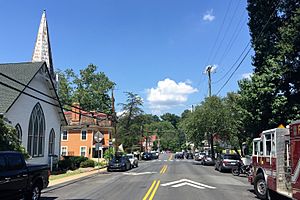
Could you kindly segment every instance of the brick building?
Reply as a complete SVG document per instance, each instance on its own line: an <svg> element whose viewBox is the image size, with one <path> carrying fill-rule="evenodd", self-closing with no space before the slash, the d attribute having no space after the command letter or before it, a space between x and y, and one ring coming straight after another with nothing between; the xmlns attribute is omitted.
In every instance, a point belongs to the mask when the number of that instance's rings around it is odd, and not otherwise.
<svg viewBox="0 0 300 200"><path fill-rule="evenodd" d="M113 129L111 121L106 114L91 111L91 112L82 111L79 107L79 104L74 104L74 107L72 108L72 112L64 112L69 125L62 127L61 144L61 156L84 156L90 158L98 158L98 152L100 156L103 157L103 153L109 146L109 141ZM96 148L97 146L94 136L99 130L102 133L104 137L101 143L102 147L99 148L99 153Z"/></svg>

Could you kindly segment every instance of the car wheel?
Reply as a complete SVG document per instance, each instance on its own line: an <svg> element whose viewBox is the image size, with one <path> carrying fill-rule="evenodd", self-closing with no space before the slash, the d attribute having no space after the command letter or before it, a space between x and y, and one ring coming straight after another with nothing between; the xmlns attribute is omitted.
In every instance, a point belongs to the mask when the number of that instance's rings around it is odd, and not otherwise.
<svg viewBox="0 0 300 200"><path fill-rule="evenodd" d="M264 177L263 174L259 173L261 174L257 174L254 180L254 190L257 196L261 199L266 200L268 196L268 191L266 182Z"/></svg>
<svg viewBox="0 0 300 200"><path fill-rule="evenodd" d="M33 185L30 192L27 197L28 200L39 200L41 195L41 185L36 183L36 184Z"/></svg>
<svg viewBox="0 0 300 200"><path fill-rule="evenodd" d="M233 167L232 170L232 174L235 176L239 176L240 175L240 171L238 167Z"/></svg>
<svg viewBox="0 0 300 200"><path fill-rule="evenodd" d="M221 165L220 165L218 169L218 171L223 172L223 169Z"/></svg>

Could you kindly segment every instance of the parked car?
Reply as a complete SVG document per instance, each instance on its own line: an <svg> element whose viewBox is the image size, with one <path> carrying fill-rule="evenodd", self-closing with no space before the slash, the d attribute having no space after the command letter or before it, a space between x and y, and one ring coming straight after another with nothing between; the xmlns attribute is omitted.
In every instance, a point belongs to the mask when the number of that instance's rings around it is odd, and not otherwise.
<svg viewBox="0 0 300 200"><path fill-rule="evenodd" d="M195 155L195 161L201 161L202 159L206 154L207 153L201 152L196 154Z"/></svg>
<svg viewBox="0 0 300 200"><path fill-rule="evenodd" d="M152 158L152 153L146 152L144 152L142 156L142 160L152 160L153 156Z"/></svg>
<svg viewBox="0 0 300 200"><path fill-rule="evenodd" d="M201 160L201 164L206 165L214 165L215 163L211 156L207 155L205 155Z"/></svg>
<svg viewBox="0 0 300 200"><path fill-rule="evenodd" d="M152 159L158 159L159 157L159 153L155 151L151 151L152 157Z"/></svg>
<svg viewBox="0 0 300 200"><path fill-rule="evenodd" d="M237 165L240 160L240 156L236 154L223 154L219 155L216 161L215 165L215 169L221 172L226 171L224 170L229 170L231 171L233 167L237 166Z"/></svg>
<svg viewBox="0 0 300 200"><path fill-rule="evenodd" d="M186 159L194 159L193 153L189 152L185 154Z"/></svg>
<svg viewBox="0 0 300 200"><path fill-rule="evenodd" d="M129 154L125 155L129 158L131 165L132 169L134 167L138 167L138 161L137 157L134 156L134 154Z"/></svg>
<svg viewBox="0 0 300 200"><path fill-rule="evenodd" d="M130 170L131 168L131 164L129 158L126 156L116 156L112 158L109 162L107 169L108 172L115 171L123 171Z"/></svg>
<svg viewBox="0 0 300 200"><path fill-rule="evenodd" d="M176 152L174 157L176 158L174 159L183 159L184 158L184 154L181 152Z"/></svg>
<svg viewBox="0 0 300 200"><path fill-rule="evenodd" d="M40 199L41 194L41 190L47 187L49 182L49 177L50 173L48 165L26 164L23 154L18 152L8 151L2 151L0 154L0 199Z"/></svg>

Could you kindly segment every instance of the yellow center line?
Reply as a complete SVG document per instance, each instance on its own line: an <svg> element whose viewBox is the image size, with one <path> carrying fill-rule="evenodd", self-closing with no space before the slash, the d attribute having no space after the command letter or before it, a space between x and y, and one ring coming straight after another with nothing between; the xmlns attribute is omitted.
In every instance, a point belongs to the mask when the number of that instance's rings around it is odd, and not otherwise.
<svg viewBox="0 0 300 200"><path fill-rule="evenodd" d="M162 173L165 173L168 167L167 165L166 165Z"/></svg>
<svg viewBox="0 0 300 200"><path fill-rule="evenodd" d="M160 174L162 174L166 166L165 164L161 170L160 169Z"/></svg>
<svg viewBox="0 0 300 200"><path fill-rule="evenodd" d="M150 197L149 196L149 200L152 200L160 184L160 180L159 179Z"/></svg>
<svg viewBox="0 0 300 200"><path fill-rule="evenodd" d="M153 188L156 182L156 180L154 180L151 186L144 197L143 200L147 200L147 199ZM160 181L159 180L159 182L160 182Z"/></svg>

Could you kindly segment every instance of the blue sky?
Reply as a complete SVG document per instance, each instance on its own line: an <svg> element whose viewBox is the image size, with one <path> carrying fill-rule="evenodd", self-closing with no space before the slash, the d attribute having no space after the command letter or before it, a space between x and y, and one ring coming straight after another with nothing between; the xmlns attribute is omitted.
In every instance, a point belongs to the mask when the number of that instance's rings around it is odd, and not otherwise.
<svg viewBox="0 0 300 200"><path fill-rule="evenodd" d="M116 103L124 102L126 100L124 92L129 91L136 93L144 99L144 108L145 113L161 114L168 112L180 115L183 111L200 102L208 95L208 84L207 76L203 72L208 64L217 65L216 71L212 76L212 93L216 94L228 78L230 74L218 82L223 77L239 56L250 39L247 21L246 1L238 0L191 0L187 1L177 0L154 0L150 1L138 0L60 1L56 0L48 1L22 1L12 0L0 2L0 63L30 61L42 12L46 8L53 57L54 67L61 70L72 68L77 72L91 63L95 65L117 84L115 93ZM237 81L252 72L251 61L251 52L240 67L218 95L225 96L227 92L238 90ZM117 106L118 112L121 107Z"/></svg>

